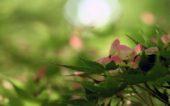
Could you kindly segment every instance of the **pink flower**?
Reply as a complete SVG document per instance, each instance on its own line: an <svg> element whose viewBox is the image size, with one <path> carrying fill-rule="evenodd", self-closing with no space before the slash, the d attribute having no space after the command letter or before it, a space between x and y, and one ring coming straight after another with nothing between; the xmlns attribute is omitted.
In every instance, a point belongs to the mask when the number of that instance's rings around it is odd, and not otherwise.
<svg viewBox="0 0 170 106"><path fill-rule="evenodd" d="M122 65L126 65L130 67L135 69L136 68L138 67L138 63L140 59L139 56L136 58L135 57L142 52L143 48L141 44L138 44L134 49L132 48L127 47L129 46L121 45L119 40L117 39L113 41L110 51L111 60L117 63L118 64ZM123 60L126 60L127 62L128 63L124 63Z"/></svg>
<svg viewBox="0 0 170 106"><path fill-rule="evenodd" d="M121 59L125 59L127 56L128 58L128 56L132 51L133 49L130 48L124 45L120 45L120 41L117 39L115 40L114 40L110 49L110 55L118 55Z"/></svg>
<svg viewBox="0 0 170 106"><path fill-rule="evenodd" d="M168 44L170 41L170 33L169 35L165 35L161 37L161 39L164 44Z"/></svg>
<svg viewBox="0 0 170 106"><path fill-rule="evenodd" d="M140 44L137 45L134 49L130 48L129 47L124 45L120 45L120 41L117 39L113 41L110 51L110 55L116 55L120 57L121 59L126 60L130 58L132 58L139 54L140 52L141 54L142 49L142 45Z"/></svg>
<svg viewBox="0 0 170 106"><path fill-rule="evenodd" d="M97 61L98 63L106 65L107 64L111 62L112 61L113 61L118 64L123 66L127 66L134 69L138 68L138 63L139 65L140 58L139 54L142 53L143 49L142 45L140 44L139 44L134 48L129 48L128 46L122 45L121 45L119 40L117 39L115 40L114 40L111 46L110 51L109 57L105 57L101 58L98 60ZM147 54L152 54L158 51L158 48L156 47L153 47L149 48L143 51Z"/></svg>

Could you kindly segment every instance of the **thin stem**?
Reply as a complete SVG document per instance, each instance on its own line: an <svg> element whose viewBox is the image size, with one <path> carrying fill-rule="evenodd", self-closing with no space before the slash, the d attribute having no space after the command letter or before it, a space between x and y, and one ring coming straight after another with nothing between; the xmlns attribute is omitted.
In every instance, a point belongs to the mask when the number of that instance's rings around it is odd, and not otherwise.
<svg viewBox="0 0 170 106"><path fill-rule="evenodd" d="M162 102L166 104L167 105L168 105L170 104L163 99L157 95L155 93L150 87L146 88L142 86L138 85L135 85L142 89L146 91L152 95L153 95Z"/></svg>
<svg viewBox="0 0 170 106"><path fill-rule="evenodd" d="M147 102L139 93L135 88L136 87L132 86L131 87L134 92L146 105L150 106Z"/></svg>
<svg viewBox="0 0 170 106"><path fill-rule="evenodd" d="M154 104L152 100L150 93L148 96L149 96L149 99L152 106L154 106ZM148 88L153 92L154 92L149 86L147 83L143 84L147 86L147 88Z"/></svg>
<svg viewBox="0 0 170 106"><path fill-rule="evenodd" d="M137 41L129 35L127 33L126 35L127 37L132 40L135 44L139 44L139 42Z"/></svg>
<svg viewBox="0 0 170 106"><path fill-rule="evenodd" d="M154 103L152 99L151 95L149 95L149 98L152 106L154 106Z"/></svg>
<svg viewBox="0 0 170 106"><path fill-rule="evenodd" d="M125 102L125 98L122 94L118 93L116 96L120 99L120 105L122 102L122 106L123 106Z"/></svg>
<svg viewBox="0 0 170 106"><path fill-rule="evenodd" d="M165 100L155 93L155 91L151 89L147 83L144 83L144 84L146 87L147 88L151 91L154 96L164 103L168 105L170 105L169 102L165 101Z"/></svg>

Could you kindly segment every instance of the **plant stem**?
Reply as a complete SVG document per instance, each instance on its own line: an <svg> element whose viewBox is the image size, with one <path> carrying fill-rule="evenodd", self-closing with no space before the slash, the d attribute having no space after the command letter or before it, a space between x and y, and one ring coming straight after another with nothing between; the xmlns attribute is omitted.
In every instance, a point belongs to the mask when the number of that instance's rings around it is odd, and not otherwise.
<svg viewBox="0 0 170 106"><path fill-rule="evenodd" d="M144 83L146 87L147 88L151 91L154 96L161 101L169 106L170 104L170 103L166 101L161 97L155 93L155 91L151 89L147 83Z"/></svg>
<svg viewBox="0 0 170 106"><path fill-rule="evenodd" d="M164 103L168 106L170 105L170 104L163 99L157 95L155 93L150 87L146 86L146 88L142 86L138 85L135 85L142 89L146 91L151 95L155 95L153 96L155 97L159 100Z"/></svg>
<svg viewBox="0 0 170 106"><path fill-rule="evenodd" d="M134 92L146 105L150 106L147 102L138 92L135 88L136 87L132 86L131 87Z"/></svg>
<svg viewBox="0 0 170 106"><path fill-rule="evenodd" d="M151 106L155 106L154 105L151 95L149 93L148 97L149 95L149 101L150 99Z"/></svg>

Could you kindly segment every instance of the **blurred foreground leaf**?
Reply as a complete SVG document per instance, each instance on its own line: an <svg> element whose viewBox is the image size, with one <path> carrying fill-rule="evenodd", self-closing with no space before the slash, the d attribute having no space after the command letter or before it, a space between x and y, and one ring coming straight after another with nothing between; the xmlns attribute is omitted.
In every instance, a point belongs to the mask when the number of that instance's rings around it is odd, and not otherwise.
<svg viewBox="0 0 170 106"><path fill-rule="evenodd" d="M92 74L99 74L105 72L106 69L104 68L105 67L100 64L96 62L88 60L82 60L83 64L82 66L75 66L63 65L59 65L76 71L81 71L85 73Z"/></svg>

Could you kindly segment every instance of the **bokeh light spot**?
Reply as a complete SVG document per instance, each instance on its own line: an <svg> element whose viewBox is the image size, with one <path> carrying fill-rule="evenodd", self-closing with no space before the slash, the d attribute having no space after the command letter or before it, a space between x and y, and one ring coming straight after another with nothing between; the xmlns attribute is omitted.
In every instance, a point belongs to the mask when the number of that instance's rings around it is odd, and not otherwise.
<svg viewBox="0 0 170 106"><path fill-rule="evenodd" d="M95 27L100 28L98 27L103 27L109 24L110 23L115 22L120 16L121 11L120 4L118 1L119 0L80 0L82 1L76 0L68 0L68 1L65 6L65 14L66 18L69 22L75 26L80 26Z"/></svg>

